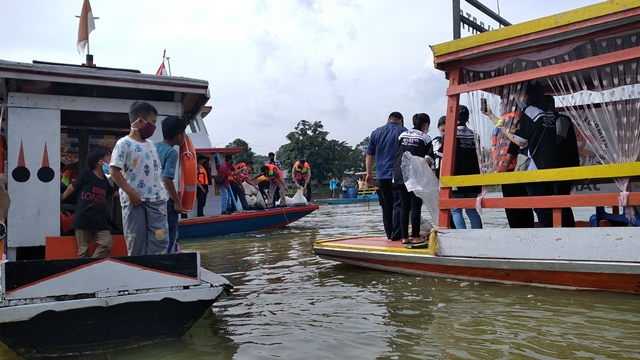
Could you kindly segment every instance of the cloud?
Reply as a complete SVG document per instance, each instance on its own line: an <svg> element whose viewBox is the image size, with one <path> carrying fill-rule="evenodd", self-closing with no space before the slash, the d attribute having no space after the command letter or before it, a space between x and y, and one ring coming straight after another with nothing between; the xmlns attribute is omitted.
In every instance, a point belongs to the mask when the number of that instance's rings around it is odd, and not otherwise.
<svg viewBox="0 0 640 360"><path fill-rule="evenodd" d="M255 47L256 53L256 72L261 73L265 70L266 64L269 58L277 52L281 48L278 44L278 40L272 34L265 30L262 30L254 39L253 43Z"/></svg>

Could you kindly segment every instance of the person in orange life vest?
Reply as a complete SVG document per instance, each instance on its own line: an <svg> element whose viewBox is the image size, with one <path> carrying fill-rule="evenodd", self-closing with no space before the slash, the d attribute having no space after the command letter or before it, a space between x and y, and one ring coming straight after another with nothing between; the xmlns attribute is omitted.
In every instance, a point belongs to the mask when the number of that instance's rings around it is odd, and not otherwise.
<svg viewBox="0 0 640 360"><path fill-rule="evenodd" d="M511 142L500 130L501 126L507 128L511 133L515 133L519 126L519 121L522 111L516 105L514 111L509 112L510 108L508 102L508 97L502 96L499 108L499 117L493 114L492 110L488 106L485 112L480 111L485 115L488 116L495 126L491 136L492 144L492 159L494 169L498 172L510 172L514 171L516 163L514 160L517 154L509 155L508 150ZM532 228L534 225L534 217L532 209L512 209L504 208L510 228ZM521 197L528 196L525 185L521 182L516 184L505 184L501 185L503 197Z"/></svg>
<svg viewBox="0 0 640 360"><path fill-rule="evenodd" d="M246 199L246 195L242 183L246 182L252 185L257 189L257 185L252 184L248 177L248 163L253 169L253 162L249 161L248 160L247 164L243 163L236 164L233 171L231 176L229 177L230 181L229 183L233 192L234 197L239 198L242 205L242 210L251 210L251 208L248 204Z"/></svg>
<svg viewBox="0 0 640 360"><path fill-rule="evenodd" d="M216 186L219 190L221 194L222 198L221 205L221 214L230 214L236 210L230 208L230 190L231 185L230 179L234 176L239 172L233 165L234 156L230 154L226 154L223 162L220 166L218 172L218 176L221 176L224 180L222 184L216 184Z"/></svg>
<svg viewBox="0 0 640 360"><path fill-rule="evenodd" d="M307 189L305 198L310 202L312 193L311 188L308 186L310 182L311 174L311 170L308 162L301 159L296 162L293 167L291 172L293 181L296 185L298 189Z"/></svg>
<svg viewBox="0 0 640 360"><path fill-rule="evenodd" d="M281 170L275 165L266 164L261 167L261 173L265 176L269 178L270 184L267 204L267 208L273 207L274 203L274 196L276 188L279 189L280 197L280 205L278 206L285 207L286 205L285 195L286 187L284 184L284 178Z"/></svg>
<svg viewBox="0 0 640 360"><path fill-rule="evenodd" d="M204 216L203 210L206 204L207 196L209 191L209 187L210 183L208 174L204 166L208 159L203 155L198 155L197 160L197 178L198 182L197 187L197 217L201 217Z"/></svg>

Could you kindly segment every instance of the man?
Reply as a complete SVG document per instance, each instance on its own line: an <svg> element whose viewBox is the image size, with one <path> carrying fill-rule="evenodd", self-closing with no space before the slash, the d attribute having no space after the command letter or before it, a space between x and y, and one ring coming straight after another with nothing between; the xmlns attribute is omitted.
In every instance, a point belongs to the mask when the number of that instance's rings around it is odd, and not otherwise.
<svg viewBox="0 0 640 360"><path fill-rule="evenodd" d="M268 156L268 161L264 164L267 165L275 165L282 173L283 169L281 164L279 161L275 160L275 153L269 151ZM280 194L280 189L281 188L277 187L275 189L275 193L273 194L269 194L269 196L273 195L274 202L279 196ZM284 197L284 192L283 195ZM274 205L276 204L271 204Z"/></svg>
<svg viewBox="0 0 640 360"><path fill-rule="evenodd" d="M394 194L397 192L392 185L392 179L394 160L397 145L400 134L407 130L400 125L403 123L403 117L401 113L397 112L392 112L389 116L387 124L378 128L371 133L366 155L366 181L368 186L373 187L372 165L375 158L378 184L378 188L379 201L382 211L383 223L387 238L393 241L401 240L400 221L400 201L397 202L398 210L394 218L394 198L400 199L400 194Z"/></svg>
<svg viewBox="0 0 640 360"><path fill-rule="evenodd" d="M197 187L197 217L203 217L204 215L203 210L206 204L207 196L209 189L210 182L209 181L209 177L204 165L208 159L203 155L198 155L197 160L197 178L198 182Z"/></svg>
<svg viewBox="0 0 640 360"><path fill-rule="evenodd" d="M266 207L269 208L274 207L275 201L276 188L280 190L280 207L287 207L285 197L286 186L284 184L284 178L281 170L275 165L270 164L266 164L261 167L261 173L265 176L269 178L270 184L267 204Z"/></svg>
<svg viewBox="0 0 640 360"><path fill-rule="evenodd" d="M307 201L310 202L312 194L311 188L308 186L310 182L311 174L311 170L308 162L304 160L298 160L294 165L291 173L292 179L297 188L302 190L307 189L306 196Z"/></svg>
<svg viewBox="0 0 640 360"><path fill-rule="evenodd" d="M556 129L557 151L558 167L573 167L580 166L579 152L577 143L576 134L570 118L557 112L555 106L554 97L546 94L545 98L549 111L554 113L556 120ZM570 195L573 180L559 181L554 183L555 195ZM575 219L571 208L562 208L562 227L575 227Z"/></svg>
<svg viewBox="0 0 640 360"><path fill-rule="evenodd" d="M234 158L232 156L232 173L229 177L229 184L235 199L240 201L243 210L247 211L251 209L247 202L245 192L242 183L248 180L248 175L246 171L247 166L245 163L241 163L233 165ZM251 162L252 166L254 164Z"/></svg>

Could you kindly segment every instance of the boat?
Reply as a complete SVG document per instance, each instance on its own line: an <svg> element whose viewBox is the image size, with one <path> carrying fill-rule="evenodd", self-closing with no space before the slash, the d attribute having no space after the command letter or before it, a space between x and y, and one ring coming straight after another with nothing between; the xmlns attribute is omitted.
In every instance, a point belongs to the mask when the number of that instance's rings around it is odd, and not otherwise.
<svg viewBox="0 0 640 360"><path fill-rule="evenodd" d="M640 292L640 254L638 250L640 215L634 212L640 203L640 193L628 187L628 183L640 175L637 138L640 103L637 88L640 81L637 69L640 58L640 3L636 1L613 0L432 46L435 67L444 71L449 82L444 154L440 180L440 195L436 210L437 228L432 229L427 243L405 245L376 236L318 240L313 245L314 252L321 258L374 269L414 275L577 290L585 289L635 293ZM499 173L486 170L483 174L453 176L454 157L446 155L454 151L456 118L461 95L466 94L469 109L480 109L482 97L495 104L500 101L498 96L507 89L523 91L516 86L534 79L543 83L546 94L555 94L583 141L588 142L590 163L581 162L581 166L563 168ZM553 227L517 229L503 228L468 229L450 229L450 208L477 208L477 204L483 208L551 208L553 215ZM569 195L503 198L455 199L451 197L453 186L488 185L570 180L595 185L615 182L616 191L608 193L573 192ZM589 221L576 222L576 227L562 227L562 207L594 207L594 214Z"/></svg>
<svg viewBox="0 0 640 360"><path fill-rule="evenodd" d="M377 191L378 187L374 186L370 187L366 184L365 187L350 188L356 191L355 193L340 194L346 196L335 199L320 199L316 200L317 203L321 203L339 205L349 204L366 203L379 203L379 199ZM358 172L353 175L363 177L366 175L366 172ZM375 173L373 176L375 181Z"/></svg>
<svg viewBox="0 0 640 360"><path fill-rule="evenodd" d="M282 228L308 215L320 207L314 204L308 204L306 205L279 207L262 210L254 210L238 212L228 215L218 215L183 219L179 221L179 235L181 241L187 240L202 239L206 240L210 238L245 233L272 230Z"/></svg>
<svg viewBox="0 0 640 360"><path fill-rule="evenodd" d="M134 70L41 62L23 63L0 60L0 111L7 147L0 152L8 179L7 189L12 200L7 219L7 233L3 247L6 260L1 263L0 316L0 341L23 357L75 356L133 346L182 336L221 296L230 292L233 287L225 278L201 267L199 253L127 257L127 250L121 228L119 201L112 202L113 246L110 257L99 259L77 258L76 238L65 233L64 219L72 205L60 204L62 160L75 159L78 172L83 170L88 146L116 140L129 132L128 108L136 100L148 101L158 109L158 124L165 116L174 115L189 121L188 133L191 138L207 138L206 134L198 133L199 112L209 99L207 81L178 77L147 75ZM152 140L162 140L161 131L156 131Z"/></svg>
<svg viewBox="0 0 640 360"><path fill-rule="evenodd" d="M179 220L179 237L180 241L199 239L208 239L215 237L272 230L282 228L308 215L320 207L317 205L309 203L303 205L297 204L284 207L265 209L242 211L240 204L236 204L236 199L232 197L232 204L236 211L231 214L221 214L221 197L217 189L211 187L207 197L207 201L203 211L205 216L197 218L196 209L192 210L185 218ZM243 148L196 148L196 153L210 158L210 164L219 164L226 154L238 154ZM217 174L217 170L212 165L212 178ZM247 196L248 201L251 196Z"/></svg>

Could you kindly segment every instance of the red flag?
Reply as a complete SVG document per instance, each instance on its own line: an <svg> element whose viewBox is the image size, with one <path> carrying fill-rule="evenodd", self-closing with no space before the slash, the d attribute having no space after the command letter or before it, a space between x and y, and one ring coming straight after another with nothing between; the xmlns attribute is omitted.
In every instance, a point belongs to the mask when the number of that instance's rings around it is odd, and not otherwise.
<svg viewBox="0 0 640 360"><path fill-rule="evenodd" d="M95 28L94 15L93 17L92 11L89 0L84 0L84 1L81 13L79 26L78 31L78 38L77 47L79 53L83 52L85 47L88 45L89 35Z"/></svg>
<svg viewBox="0 0 640 360"><path fill-rule="evenodd" d="M156 75L164 76L168 76L168 74L165 67L164 60L163 61L156 73Z"/></svg>

